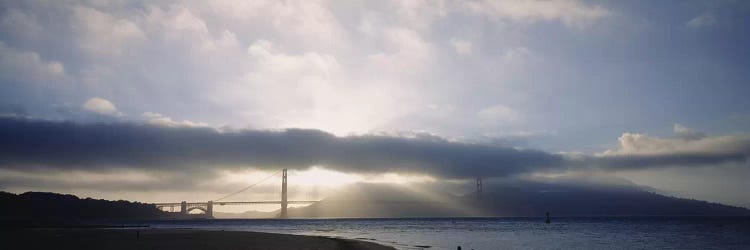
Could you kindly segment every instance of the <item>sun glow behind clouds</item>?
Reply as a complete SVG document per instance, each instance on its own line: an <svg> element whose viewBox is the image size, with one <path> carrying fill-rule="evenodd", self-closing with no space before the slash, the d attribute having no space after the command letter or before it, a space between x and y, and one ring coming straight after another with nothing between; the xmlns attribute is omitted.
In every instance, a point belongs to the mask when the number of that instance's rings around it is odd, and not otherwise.
<svg viewBox="0 0 750 250"><path fill-rule="evenodd" d="M405 184L417 182L432 182L437 180L434 177L426 175L407 175L396 173L375 174L371 175L347 173L327 169L321 166L314 166L304 170L289 170L289 186L298 186L307 188L311 187L336 188L360 182L375 183L382 183ZM257 170L234 171L227 171L221 172L221 182L228 185L240 187L263 181L258 185L275 185L280 182L280 173L264 181L263 180L275 172Z"/></svg>
<svg viewBox="0 0 750 250"><path fill-rule="evenodd" d="M327 169L320 166L314 166L309 169L301 171L292 171L289 178L294 178L298 185L307 186L325 187L330 188L335 188L350 184L361 182L372 183L382 183L405 184L417 182L431 182L436 180L435 178L425 175L406 175L395 173L388 173L372 175L367 175L344 173Z"/></svg>
<svg viewBox="0 0 750 250"><path fill-rule="evenodd" d="M424 175L407 175L396 173L372 174L373 175L346 173L327 169L321 166L314 166L304 170L289 170L288 179L288 192L290 200L318 200L334 195L342 188L359 183L374 183L407 185L418 183L433 182L437 180L433 177ZM248 169L241 171L223 171L219 173L218 184L212 188L218 194L228 194L252 185L249 189L227 198L223 200L278 200L281 192L281 176L280 171L272 171L253 169Z"/></svg>
<svg viewBox="0 0 750 250"><path fill-rule="evenodd" d="M333 195L349 185L355 185L359 183L369 183L396 184L409 187L411 184L438 181L434 177L423 175L407 175L396 173L373 174L371 175L346 173L327 169L322 166L314 166L304 170L296 170L290 169L288 173L288 194L290 200L321 200ZM214 190L228 194L256 183L258 184L247 190L225 199L226 201L245 200L279 200L281 189L281 174L277 171L272 171L253 169L238 171L223 171L219 173L218 183ZM249 210L264 211L268 212L277 210L279 205L256 205L250 208L246 207L217 207L216 210L222 212L243 212ZM291 208L305 205L290 205Z"/></svg>
<svg viewBox="0 0 750 250"><path fill-rule="evenodd" d="M294 181L294 184L306 187L312 187L335 188L345 185L363 181L365 180L362 176L354 174L350 174L329 170L318 166L314 166L307 170L299 171L291 171L289 178Z"/></svg>

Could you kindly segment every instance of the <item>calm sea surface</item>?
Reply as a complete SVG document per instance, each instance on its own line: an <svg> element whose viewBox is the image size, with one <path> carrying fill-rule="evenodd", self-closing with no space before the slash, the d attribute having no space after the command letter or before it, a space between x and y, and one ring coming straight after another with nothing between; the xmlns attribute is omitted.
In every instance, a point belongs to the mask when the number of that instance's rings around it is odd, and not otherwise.
<svg viewBox="0 0 750 250"><path fill-rule="evenodd" d="M460 245L464 249L645 249L750 249L750 218L721 217L597 217L595 218L554 218L551 224L543 224L543 218L483 218L479 219L453 218L429 219L301 219L279 220L232 220L157 221L148 223L155 228L189 228L264 232L341 237L353 239L362 239L402 249L423 249L428 246L432 249L454 249Z"/></svg>

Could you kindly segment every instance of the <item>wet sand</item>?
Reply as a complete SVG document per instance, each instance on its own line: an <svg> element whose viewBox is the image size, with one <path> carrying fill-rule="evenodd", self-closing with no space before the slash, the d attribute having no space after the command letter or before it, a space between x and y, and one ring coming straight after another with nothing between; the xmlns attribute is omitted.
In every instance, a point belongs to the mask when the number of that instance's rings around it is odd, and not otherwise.
<svg viewBox="0 0 750 250"><path fill-rule="evenodd" d="M169 229L21 229L0 231L0 249L101 249L111 250L128 249L198 250L221 249L225 250L240 249L275 249L284 250L288 249L353 250L359 249L366 250L392 250L393 248L367 242L354 240L313 236L304 236L266 233Z"/></svg>

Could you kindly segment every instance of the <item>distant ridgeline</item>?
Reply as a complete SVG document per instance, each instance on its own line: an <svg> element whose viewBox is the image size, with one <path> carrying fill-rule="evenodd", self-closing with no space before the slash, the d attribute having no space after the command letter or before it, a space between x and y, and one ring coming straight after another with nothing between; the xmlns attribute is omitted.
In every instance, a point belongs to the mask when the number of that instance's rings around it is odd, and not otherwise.
<svg viewBox="0 0 750 250"><path fill-rule="evenodd" d="M523 188L513 187L495 188L495 190L505 190L505 192L487 192L480 197L475 193L461 198L465 202L478 199L483 213L494 216L541 216L549 211L554 216L750 216L750 209L697 200L673 197L643 190L637 187L629 186L602 186L539 184L534 185L527 185Z"/></svg>
<svg viewBox="0 0 750 250"><path fill-rule="evenodd" d="M435 193L425 196L424 192L392 186L376 184L359 184L349 187L344 191L307 207L290 209L289 213L291 217L356 217L431 217L494 216L543 216L549 211L553 217L558 216L750 216L749 209L696 200L671 197L647 191L635 186L612 186L600 185L518 182L518 183L485 185L484 194L472 193L461 196L457 196L445 193Z"/></svg>
<svg viewBox="0 0 750 250"><path fill-rule="evenodd" d="M5 220L76 220L99 219L152 219L165 218L167 213L159 210L152 204L125 201L121 200L117 201L113 201L94 199L89 198L81 199L73 195L39 192L29 192L18 195L0 191L0 219Z"/></svg>

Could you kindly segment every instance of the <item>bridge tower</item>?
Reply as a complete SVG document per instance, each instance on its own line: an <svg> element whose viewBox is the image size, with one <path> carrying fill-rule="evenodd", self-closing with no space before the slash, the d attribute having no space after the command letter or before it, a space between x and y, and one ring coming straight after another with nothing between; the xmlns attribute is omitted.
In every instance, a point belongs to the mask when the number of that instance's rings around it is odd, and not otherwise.
<svg viewBox="0 0 750 250"><path fill-rule="evenodd" d="M476 189L477 197L480 198L481 198L483 191L482 178L480 177L479 176L476 180Z"/></svg>
<svg viewBox="0 0 750 250"><path fill-rule="evenodd" d="M287 212L288 201L287 196L287 169L283 169L282 174L282 184L281 205L281 211L279 217L282 218L286 218L288 217Z"/></svg>
<svg viewBox="0 0 750 250"><path fill-rule="evenodd" d="M181 207L180 212L182 214L188 214L187 208L187 204L186 201L182 201L180 204Z"/></svg>
<svg viewBox="0 0 750 250"><path fill-rule="evenodd" d="M205 214L207 218L213 218L213 201L208 201L207 204Z"/></svg>

